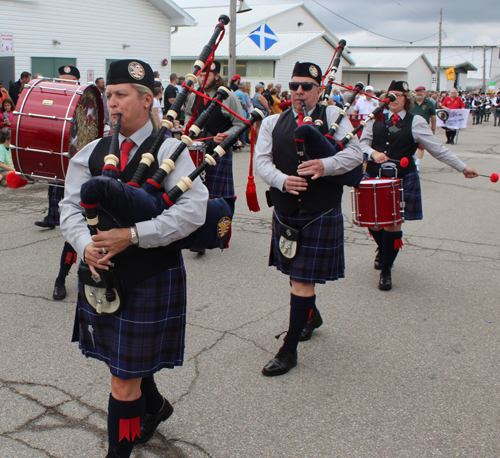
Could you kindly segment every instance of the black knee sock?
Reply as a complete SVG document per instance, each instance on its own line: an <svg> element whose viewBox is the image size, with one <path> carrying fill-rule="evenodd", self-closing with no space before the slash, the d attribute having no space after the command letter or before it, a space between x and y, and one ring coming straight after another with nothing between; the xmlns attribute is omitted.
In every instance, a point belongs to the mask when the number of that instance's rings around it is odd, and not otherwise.
<svg viewBox="0 0 500 458"><path fill-rule="evenodd" d="M77 255L76 251L72 247L68 242L65 242L62 253L61 252L60 268L58 276L56 279L56 282L64 284L66 276L68 275L71 268L72 264L76 263Z"/></svg>
<svg viewBox="0 0 500 458"><path fill-rule="evenodd" d="M288 333L285 339L283 347L285 350L292 354L296 352L300 336L310 316L311 310L316 310L315 302L316 296L304 297L291 294L290 307L290 317Z"/></svg>
<svg viewBox="0 0 500 458"><path fill-rule="evenodd" d="M369 231L373 238L377 244L380 255L381 254L383 249L383 235L385 231L383 229L378 231L369 228Z"/></svg>
<svg viewBox="0 0 500 458"><path fill-rule="evenodd" d="M391 232L384 230L384 244L382 254L383 271L384 270L386 271L391 269L400 249L403 245L402 239L403 231Z"/></svg>
<svg viewBox="0 0 500 458"><path fill-rule="evenodd" d="M134 441L136 437L140 437L140 428L141 420L144 414L144 397L142 396L138 399L134 401L117 401L110 393L108 408L108 431L109 449L115 451L115 455L110 454L110 456L115 456L118 458L129 458L134 445Z"/></svg>
<svg viewBox="0 0 500 458"><path fill-rule="evenodd" d="M163 405L163 397L158 390L153 375L142 378L141 386L141 390L144 398L145 404L145 413L153 415L159 412Z"/></svg>

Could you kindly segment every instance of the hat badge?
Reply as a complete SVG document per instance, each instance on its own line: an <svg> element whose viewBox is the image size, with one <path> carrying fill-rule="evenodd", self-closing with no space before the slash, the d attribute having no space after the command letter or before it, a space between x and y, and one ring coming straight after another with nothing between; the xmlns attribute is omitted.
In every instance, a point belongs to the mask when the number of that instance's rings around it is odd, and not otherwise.
<svg viewBox="0 0 500 458"><path fill-rule="evenodd" d="M403 84L402 85L404 90L407 91L409 90L409 87L407 82L403 82Z"/></svg>
<svg viewBox="0 0 500 458"><path fill-rule="evenodd" d="M128 69L129 73L134 79L139 80L143 78L145 74L144 67L139 63L134 61L129 64Z"/></svg>
<svg viewBox="0 0 500 458"><path fill-rule="evenodd" d="M309 73L314 77L312 78L316 78L318 75L319 74L318 71L317 67L316 67L313 65L312 64L309 68Z"/></svg>
<svg viewBox="0 0 500 458"><path fill-rule="evenodd" d="M65 66L64 68L64 72L66 73L70 73L71 72L71 68L69 66Z"/></svg>
<svg viewBox="0 0 500 458"><path fill-rule="evenodd" d="M210 65L210 70L212 71L216 69L216 64L212 62L211 67Z"/></svg>

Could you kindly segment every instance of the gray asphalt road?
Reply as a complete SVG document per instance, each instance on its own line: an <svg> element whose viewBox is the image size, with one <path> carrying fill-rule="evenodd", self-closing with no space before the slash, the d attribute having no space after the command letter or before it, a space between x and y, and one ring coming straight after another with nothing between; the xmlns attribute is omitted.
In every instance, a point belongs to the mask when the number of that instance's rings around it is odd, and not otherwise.
<svg viewBox="0 0 500 458"><path fill-rule="evenodd" d="M299 365L284 377L264 378L259 371L281 346L274 336L287 328L289 290L287 278L267 265L271 210L265 206L264 185L257 181L261 211L253 214L246 209L244 193L249 162L249 152L236 153L234 169L239 197L230 250L213 251L202 257L186 252L189 296L186 359L183 367L158 373L159 387L174 405L175 411L149 445L135 449L133 457L246 458L331 458L500 457L499 331L500 227L500 183L493 184L486 178L468 180L426 154L421 169L425 220L403 224L405 246L393 271L394 289L388 293L377 290L378 272L373 270L374 247L365 230L352 225L349 189L344 196L347 278L317 288L318 305L326 322L309 341L299 345ZM69 297L59 303L50 299L64 240L59 229L43 231L32 224L47 208L46 186L38 183L19 190L0 189L0 458L69 457L105 457L106 412L109 389L108 370L103 364L83 357L70 341L76 297L76 271L73 267L67 282ZM500 173L500 129L491 122L462 131L452 150L483 174Z"/></svg>

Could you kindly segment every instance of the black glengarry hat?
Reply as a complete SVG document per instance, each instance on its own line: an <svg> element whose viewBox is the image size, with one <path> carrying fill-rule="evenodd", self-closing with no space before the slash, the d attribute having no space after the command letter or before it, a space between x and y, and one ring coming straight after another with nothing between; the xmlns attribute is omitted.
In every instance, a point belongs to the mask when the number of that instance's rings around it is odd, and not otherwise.
<svg viewBox="0 0 500 458"><path fill-rule="evenodd" d="M313 63L309 62L296 62L291 76L308 77L313 78L321 86L322 72L320 67Z"/></svg>
<svg viewBox="0 0 500 458"><path fill-rule="evenodd" d="M75 66L69 65L67 66L63 66L59 67L58 71L60 76L65 75L70 75L75 76L79 81L80 77L80 73L79 70Z"/></svg>
<svg viewBox="0 0 500 458"><path fill-rule="evenodd" d="M139 60L128 59L126 60L120 60L111 63L106 80L106 85L111 85L127 83L138 84L145 86L150 89L153 94L154 90L154 74L149 64Z"/></svg>
<svg viewBox="0 0 500 458"><path fill-rule="evenodd" d="M409 86L407 82L405 81L397 81L393 80L390 85L388 91L388 92L393 91L397 91L405 93L409 92Z"/></svg>
<svg viewBox="0 0 500 458"><path fill-rule="evenodd" d="M214 73L220 73L221 69L221 63L217 61L213 61L210 66L210 71ZM207 72L207 70L206 65L205 68L201 71L203 72Z"/></svg>

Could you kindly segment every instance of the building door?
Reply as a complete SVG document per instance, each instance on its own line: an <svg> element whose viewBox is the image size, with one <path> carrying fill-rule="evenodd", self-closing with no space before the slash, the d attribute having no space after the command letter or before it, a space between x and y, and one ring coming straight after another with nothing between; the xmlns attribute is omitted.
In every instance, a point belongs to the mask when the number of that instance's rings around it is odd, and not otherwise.
<svg viewBox="0 0 500 458"><path fill-rule="evenodd" d="M3 80L3 86L8 92L11 84L17 81L15 73L15 56L2 56L0 59L0 76Z"/></svg>
<svg viewBox="0 0 500 458"><path fill-rule="evenodd" d="M66 58L40 57L31 57L31 72L33 76L37 73L39 73L48 78L58 78L59 74L58 69L62 66L67 66L71 65L76 66L76 58Z"/></svg>

